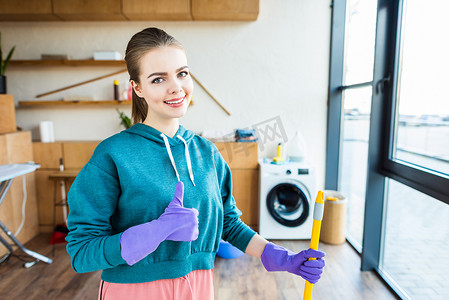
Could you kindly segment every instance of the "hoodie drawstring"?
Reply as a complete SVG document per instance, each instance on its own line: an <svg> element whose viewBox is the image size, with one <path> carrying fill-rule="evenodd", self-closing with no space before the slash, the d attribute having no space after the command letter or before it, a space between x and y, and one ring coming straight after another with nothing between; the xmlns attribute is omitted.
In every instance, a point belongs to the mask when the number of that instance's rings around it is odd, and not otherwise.
<svg viewBox="0 0 449 300"><path fill-rule="evenodd" d="M184 143L185 149L185 153L187 165L189 173L190 179L195 187L193 172L191 164L191 161L187 145L186 141L179 135L177 135L177 139L178 138Z"/></svg>
<svg viewBox="0 0 449 300"><path fill-rule="evenodd" d="M179 135L177 135L177 139L178 138L184 143L185 149L186 160L189 173L190 180L191 180L193 185L195 186L193 172L189 153L186 141ZM167 137L165 134L161 133L161 137L163 138L166 148L169 157L173 168L176 174L178 181L180 181L179 173L178 173L170 147L170 145Z"/></svg>
<svg viewBox="0 0 449 300"><path fill-rule="evenodd" d="M168 139L165 135L161 133L161 137L165 140L164 141L168 155L170 159L172 165L175 171L178 181L180 181L180 178L178 173L176 167L172 154L168 140Z"/></svg>

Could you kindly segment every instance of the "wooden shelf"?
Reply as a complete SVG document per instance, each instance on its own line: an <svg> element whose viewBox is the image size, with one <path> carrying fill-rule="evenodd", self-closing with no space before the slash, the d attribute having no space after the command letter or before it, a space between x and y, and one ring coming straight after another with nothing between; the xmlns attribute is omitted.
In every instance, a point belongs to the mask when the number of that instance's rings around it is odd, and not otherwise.
<svg viewBox="0 0 449 300"><path fill-rule="evenodd" d="M11 60L9 64L11 66L119 66L123 67L127 65L124 60L95 60L91 59L89 60Z"/></svg>
<svg viewBox="0 0 449 300"><path fill-rule="evenodd" d="M127 105L125 106L131 105L131 101L126 100L126 101L108 100L88 101L80 100L66 101L62 100L44 101L39 101L32 100L28 101L19 101L18 106L20 108L44 107L55 106L53 107L62 106L85 106L83 105L92 106L101 106L122 105Z"/></svg>

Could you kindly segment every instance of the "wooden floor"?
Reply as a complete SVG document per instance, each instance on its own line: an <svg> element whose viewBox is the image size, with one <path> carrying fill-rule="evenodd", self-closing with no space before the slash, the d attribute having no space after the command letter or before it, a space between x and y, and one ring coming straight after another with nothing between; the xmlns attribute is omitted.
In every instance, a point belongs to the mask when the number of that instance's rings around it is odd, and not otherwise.
<svg viewBox="0 0 449 300"><path fill-rule="evenodd" d="M6 300L21 299L33 300L70 299L96 299L100 277L100 272L77 274L71 269L68 255L65 251L65 244L57 244L55 254L54 263L49 265L41 262L28 269L23 267L23 262L16 257L12 257L6 262L0 265L0 299ZM304 280L299 277L283 272L267 273L258 259L245 255L239 258L229 260L217 258L214 271L215 299L220 300L292 300L303 299ZM360 300L379 299L385 300L392 299L397 299L373 272L360 272L360 256L347 244L332 246L321 243L319 248L327 253L325 272L320 282L314 286L313 299L343 299L347 300L354 299ZM48 243L49 239L49 234L41 234L26 245L27 248L47 256L51 256L52 248ZM308 241L274 241L294 251L299 251L308 247ZM19 251L15 251L18 256L30 260Z"/></svg>

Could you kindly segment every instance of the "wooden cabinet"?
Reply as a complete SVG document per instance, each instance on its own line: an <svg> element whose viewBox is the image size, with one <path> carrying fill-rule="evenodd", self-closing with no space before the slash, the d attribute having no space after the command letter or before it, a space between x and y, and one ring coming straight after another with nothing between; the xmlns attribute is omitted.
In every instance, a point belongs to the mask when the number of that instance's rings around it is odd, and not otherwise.
<svg viewBox="0 0 449 300"><path fill-rule="evenodd" d="M59 170L60 166L60 158L63 158L62 149L62 142L48 143L34 142L33 145L34 161L42 166L41 167L40 170L48 169Z"/></svg>
<svg viewBox="0 0 449 300"><path fill-rule="evenodd" d="M258 169L231 169L232 174L233 188L233 193L238 207L242 212L241 218L244 223L248 225L255 230L258 231L259 221L259 211L258 188Z"/></svg>
<svg viewBox="0 0 449 300"><path fill-rule="evenodd" d="M63 142L63 153L65 169L71 170L74 169L81 169L90 159L96 147L100 143L97 141L93 141L89 142Z"/></svg>
<svg viewBox="0 0 449 300"><path fill-rule="evenodd" d="M33 161L33 155L31 143L31 132L27 131L20 131L18 132L2 134L0 136L0 164L23 163L28 163L29 161Z"/></svg>
<svg viewBox="0 0 449 300"><path fill-rule="evenodd" d="M258 152L257 143L248 143L240 142L242 143L234 142L216 142L215 145L231 169L258 169Z"/></svg>
<svg viewBox="0 0 449 300"><path fill-rule="evenodd" d="M12 95L4 94L0 94L0 134L14 132L16 131L16 120L14 103L14 99Z"/></svg>
<svg viewBox="0 0 449 300"><path fill-rule="evenodd" d="M33 143L34 161L41 164L41 168L36 171L37 192L39 215L39 227L41 232L51 232L53 221L53 199L55 191L54 182L49 180L50 174L59 171L59 159L63 158L65 170L79 170L87 163L99 141L78 141L72 142L42 143L38 142ZM258 148L256 143L215 143L218 149L231 168L233 184L233 194L238 207L243 212L241 220L257 231L259 222L258 217L259 208L258 193ZM56 217L57 223L63 223L62 210L57 206ZM57 197L57 201L60 201L61 192L58 185L56 192ZM71 187L68 185L67 190Z"/></svg>
<svg viewBox="0 0 449 300"><path fill-rule="evenodd" d="M0 0L0 21L47 21L52 20L61 21L146 21L163 20L167 21L180 20L194 20L253 21L257 19L259 12L259 0L135 0L98 0L94 1L82 0Z"/></svg>
<svg viewBox="0 0 449 300"><path fill-rule="evenodd" d="M259 12L259 0L192 0L192 14L193 20L224 20L233 21L237 20L246 21L253 21L257 19Z"/></svg>
<svg viewBox="0 0 449 300"><path fill-rule="evenodd" d="M25 188L26 194L25 215L24 224L20 232L17 237L19 241L23 244L29 241L39 233L38 222L38 215L36 195L35 172L13 178L12 184L0 207L0 219L8 229L15 233L19 227L23 218L22 213L22 208L24 201L24 176L25 178ZM33 160L32 144L31 139L31 133L28 131L0 134L0 165L18 163L26 163ZM0 249L0 255L7 253L6 249L1 244ZM5 240L9 241L9 237Z"/></svg>
<svg viewBox="0 0 449 300"><path fill-rule="evenodd" d="M52 5L52 0L0 0L0 20L3 21L60 21L61 19L57 16L53 14Z"/></svg>
<svg viewBox="0 0 449 300"><path fill-rule="evenodd" d="M121 11L121 0L97 0L93 1L79 0L52 0L53 4L53 13L64 21L122 21L126 20Z"/></svg>
<svg viewBox="0 0 449 300"><path fill-rule="evenodd" d="M167 0L163 1L157 0L122 0L122 8L123 14L127 19L132 21L153 20L192 20L190 9L191 5L190 0Z"/></svg>
<svg viewBox="0 0 449 300"><path fill-rule="evenodd" d="M237 204L237 206L242 212L242 221L257 231L259 222L258 177L258 150L257 143L235 143L228 142L224 143L214 143L231 169L233 185L233 194Z"/></svg>
<svg viewBox="0 0 449 300"><path fill-rule="evenodd" d="M40 164L41 168L36 171L37 193L39 217L39 228L40 232L53 232L54 195L56 195L56 201L61 202L61 193L60 186L56 184L56 192L54 181L49 180L50 175L60 170L59 162L62 157L65 170L80 170L89 160L99 142L97 141L84 141L79 142L61 142L49 143L33 142L34 161ZM56 208L56 224L63 224L63 214L60 206ZM70 188L71 182L66 187L67 193Z"/></svg>

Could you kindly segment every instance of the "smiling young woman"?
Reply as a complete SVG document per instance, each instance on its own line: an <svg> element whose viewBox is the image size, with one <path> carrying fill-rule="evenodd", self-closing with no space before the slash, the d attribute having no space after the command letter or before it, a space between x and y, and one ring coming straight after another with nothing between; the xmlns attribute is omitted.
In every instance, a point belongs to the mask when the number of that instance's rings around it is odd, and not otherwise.
<svg viewBox="0 0 449 300"><path fill-rule="evenodd" d="M132 37L127 47L125 59L133 88L132 113L134 124L131 128L110 137L100 143L89 161L79 173L69 191L68 200L70 211L67 224L69 230L67 249L75 272L86 272L102 270L99 299L149 299L169 300L178 299L214 300L212 269L221 238L225 240L246 253L260 258L267 271L286 271L296 274L313 283L318 282L324 266L323 252L310 249L295 253L266 241L240 220L241 213L237 208L232 193L232 179L229 167L214 144L179 125L179 119L184 116L192 96L193 86L184 49L175 39L162 30L155 28L147 28ZM310 257L319 259L309 261Z"/></svg>
<svg viewBox="0 0 449 300"><path fill-rule="evenodd" d="M137 96L145 101L148 108L146 117L143 121L144 124L157 128L162 128L169 136L173 136L177 129L177 121L185 114L192 96L193 88L193 81L189 74L189 69L187 65L187 59L184 50L178 47L170 46L164 46L147 52L140 59L140 75L137 81L131 79L131 83Z"/></svg>
<svg viewBox="0 0 449 300"><path fill-rule="evenodd" d="M169 128L177 128L177 119L184 115L191 100L193 89L193 82L191 77L190 77L186 54L182 45L175 39L162 30L154 28L148 28L132 36L127 46L125 59L130 77L130 82L133 86L132 117L135 124L142 122L155 128L162 126L170 131L171 137L175 132ZM175 110L171 110L167 108L178 108Z"/></svg>

